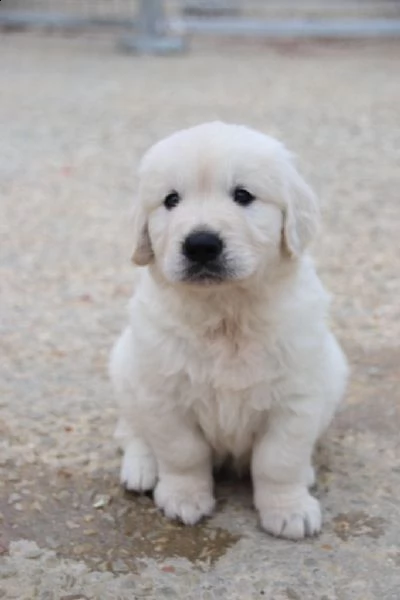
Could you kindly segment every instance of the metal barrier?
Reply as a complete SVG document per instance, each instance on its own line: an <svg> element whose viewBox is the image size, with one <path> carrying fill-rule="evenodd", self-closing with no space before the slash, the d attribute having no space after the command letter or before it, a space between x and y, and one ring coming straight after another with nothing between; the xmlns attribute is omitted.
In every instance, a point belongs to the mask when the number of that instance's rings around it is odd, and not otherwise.
<svg viewBox="0 0 400 600"><path fill-rule="evenodd" d="M179 52L184 49L183 37L168 33L168 29L163 0L22 0L3 0L0 5L0 27L11 29L19 29L33 27L39 27L49 29L74 30L93 28L123 28L129 31L119 42L119 47L126 51L132 51L140 53L162 53Z"/></svg>
<svg viewBox="0 0 400 600"><path fill-rule="evenodd" d="M186 0L186 18L176 25L188 33L229 36L273 38L337 38L342 39L396 37L400 36L400 0L280 0L270 1L206 0Z"/></svg>
<svg viewBox="0 0 400 600"><path fill-rule="evenodd" d="M91 27L132 27L136 25L138 4L136 0L40 0L0 0L0 24L3 28L18 29L36 27L48 29L73 30Z"/></svg>
<svg viewBox="0 0 400 600"><path fill-rule="evenodd" d="M162 53L181 52L186 48L185 39L191 35L204 35L273 38L371 38L400 36L400 0L394 0L224 0L16 0L0 0L0 27L7 28L41 27L62 29L97 28L103 27L124 29L125 33L119 42L119 48L125 51L143 53Z"/></svg>

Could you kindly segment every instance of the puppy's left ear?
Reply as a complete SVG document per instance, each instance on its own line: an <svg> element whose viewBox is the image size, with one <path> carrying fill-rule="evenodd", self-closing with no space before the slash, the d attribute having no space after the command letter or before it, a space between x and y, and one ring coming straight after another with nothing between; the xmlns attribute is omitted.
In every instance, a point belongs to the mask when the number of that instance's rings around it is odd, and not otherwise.
<svg viewBox="0 0 400 600"><path fill-rule="evenodd" d="M146 266L152 262L154 255L149 234L148 227L147 217L144 211L139 198L136 199L132 208L132 219L133 227L134 245L132 257L131 259L133 263L139 266Z"/></svg>
<svg viewBox="0 0 400 600"><path fill-rule="evenodd" d="M288 254L293 257L299 257L313 238L317 232L320 220L320 211L318 201L313 191L300 175L297 171L293 164L291 164L288 172L285 173L284 189L285 203L283 230L283 245Z"/></svg>

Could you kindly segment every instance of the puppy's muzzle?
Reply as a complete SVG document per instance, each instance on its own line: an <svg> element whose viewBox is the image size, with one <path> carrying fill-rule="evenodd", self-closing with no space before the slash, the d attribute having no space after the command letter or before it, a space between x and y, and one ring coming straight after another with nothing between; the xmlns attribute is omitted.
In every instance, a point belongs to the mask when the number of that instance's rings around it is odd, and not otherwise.
<svg viewBox="0 0 400 600"><path fill-rule="evenodd" d="M203 282L212 281L220 281L226 277L226 271L223 258L224 243L220 236L215 232L208 230L196 230L188 235L184 240L182 244L182 254L186 260L185 275L185 279L191 281Z"/></svg>

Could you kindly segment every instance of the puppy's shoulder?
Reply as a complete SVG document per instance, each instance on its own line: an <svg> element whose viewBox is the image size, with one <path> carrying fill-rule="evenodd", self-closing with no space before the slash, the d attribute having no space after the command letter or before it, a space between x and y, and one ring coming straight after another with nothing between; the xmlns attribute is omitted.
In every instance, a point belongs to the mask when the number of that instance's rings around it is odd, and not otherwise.
<svg viewBox="0 0 400 600"><path fill-rule="evenodd" d="M325 321L329 312L330 301L330 297L317 273L314 261L310 256L304 256L300 261L292 276L278 285L271 308L271 310L280 328L286 329L293 328L298 330L319 328L320 323Z"/></svg>

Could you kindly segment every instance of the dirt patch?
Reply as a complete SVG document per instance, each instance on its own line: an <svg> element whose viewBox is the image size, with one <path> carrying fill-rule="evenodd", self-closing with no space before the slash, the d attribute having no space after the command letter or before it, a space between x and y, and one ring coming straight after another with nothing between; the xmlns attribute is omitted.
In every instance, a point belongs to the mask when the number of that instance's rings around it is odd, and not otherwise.
<svg viewBox="0 0 400 600"><path fill-rule="evenodd" d="M342 513L338 515L333 519L334 527L334 531L338 537L344 541L347 541L351 538L363 536L367 536L376 539L384 535L385 531L384 526L386 523L385 519L378 517L373 517L362 511L352 511L347 513Z"/></svg>

